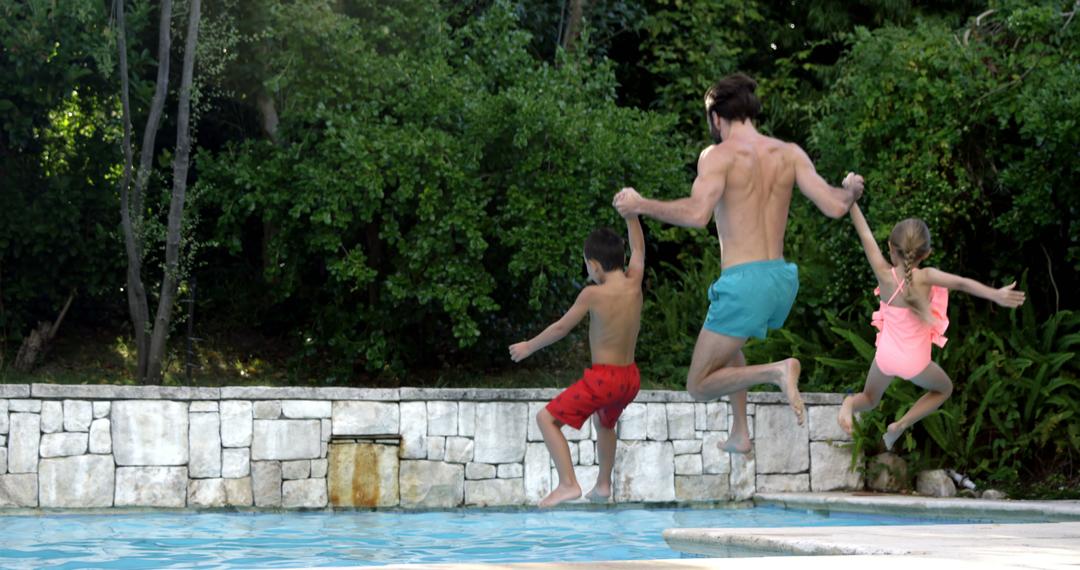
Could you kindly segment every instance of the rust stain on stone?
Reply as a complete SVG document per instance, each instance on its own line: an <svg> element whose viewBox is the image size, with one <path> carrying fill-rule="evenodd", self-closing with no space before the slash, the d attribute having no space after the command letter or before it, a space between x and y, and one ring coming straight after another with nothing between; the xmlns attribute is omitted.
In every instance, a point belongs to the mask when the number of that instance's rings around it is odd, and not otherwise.
<svg viewBox="0 0 1080 570"><path fill-rule="evenodd" d="M380 457L375 444L350 443L331 445L330 456L330 501L333 506L364 507L377 507L381 493Z"/></svg>

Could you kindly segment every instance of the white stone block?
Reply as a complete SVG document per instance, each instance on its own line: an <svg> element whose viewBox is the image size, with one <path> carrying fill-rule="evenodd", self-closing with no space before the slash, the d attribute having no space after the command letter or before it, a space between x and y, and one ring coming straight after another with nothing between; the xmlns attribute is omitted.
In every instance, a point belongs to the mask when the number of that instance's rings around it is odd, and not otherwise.
<svg viewBox="0 0 1080 570"><path fill-rule="evenodd" d="M578 446L576 442L568 442L568 448L570 453L571 459L571 464L577 464L579 460L578 453Z"/></svg>
<svg viewBox="0 0 1080 570"><path fill-rule="evenodd" d="M39 478L40 506L44 508L76 508L109 507L113 505L113 496L115 475L114 464L110 457L99 455L82 455L41 460Z"/></svg>
<svg viewBox="0 0 1080 570"><path fill-rule="evenodd" d="M445 452L444 461L451 463L459 463L463 464L472 461L474 456L474 442L472 438L458 437L447 437L445 445Z"/></svg>
<svg viewBox="0 0 1080 570"><path fill-rule="evenodd" d="M281 463L277 461L252 461L251 466L252 482L254 503L256 507L282 507L282 478Z"/></svg>
<svg viewBox="0 0 1080 570"><path fill-rule="evenodd" d="M851 449L827 442L811 442L810 447L811 462L810 479L811 491L816 492L843 490L858 490L862 488L863 482L862 474L858 471L853 469L852 462Z"/></svg>
<svg viewBox="0 0 1080 570"><path fill-rule="evenodd" d="M647 411L646 404L638 403L631 403L624 410L620 417L618 424L618 433L619 439L626 440L644 440L647 436L647 422L646 424Z"/></svg>
<svg viewBox="0 0 1080 570"><path fill-rule="evenodd" d="M543 435L539 428L537 421L537 415L547 404L547 402L529 402L527 412L527 442L543 441ZM475 418L474 425L475 427Z"/></svg>
<svg viewBox="0 0 1080 570"><path fill-rule="evenodd" d="M467 437L473 437L475 433L476 404L473 402L460 402L458 416L458 434Z"/></svg>
<svg viewBox="0 0 1080 570"><path fill-rule="evenodd" d="M427 437L428 426L427 413L427 405L424 401L411 402L400 403L400 427L402 438L399 452L401 458L412 459L422 459L427 457L428 448Z"/></svg>
<svg viewBox="0 0 1080 570"><path fill-rule="evenodd" d="M647 407L647 435L648 439L660 441L664 441L668 440L668 424L666 412L666 405L662 403L650 403L646 405Z"/></svg>
<svg viewBox="0 0 1080 570"><path fill-rule="evenodd" d="M702 459L700 455L681 455L675 457L675 475L699 475L703 473Z"/></svg>
<svg viewBox="0 0 1080 570"><path fill-rule="evenodd" d="M211 479L198 479L189 481L187 503L188 508L217 508L224 507L227 503L227 497L225 485L225 480L220 478L215 478Z"/></svg>
<svg viewBox="0 0 1080 570"><path fill-rule="evenodd" d="M11 413L21 412L22 413L32 413L39 414L42 410L42 401L35 399L12 399L8 401L9 403L9 409Z"/></svg>
<svg viewBox="0 0 1080 570"><path fill-rule="evenodd" d="M253 426L253 404L248 401L222 401L220 405L222 446L234 448L248 447L252 444Z"/></svg>
<svg viewBox="0 0 1080 570"><path fill-rule="evenodd" d="M111 424L109 419L95 419L91 425L89 435L89 452L93 454L112 454Z"/></svg>
<svg viewBox="0 0 1080 570"><path fill-rule="evenodd" d="M186 467L120 467L116 469L115 503L117 507L130 506L165 507L183 508L186 503L188 480ZM107 456L90 456L107 460ZM185 405L184 416L187 414Z"/></svg>
<svg viewBox="0 0 1080 570"><path fill-rule="evenodd" d="M791 409L786 405L763 405L758 407L754 422L756 435L755 442L758 473L764 474L781 473L801 473L809 470L809 431L806 425L799 426Z"/></svg>
<svg viewBox="0 0 1080 570"><path fill-rule="evenodd" d="M706 403L694 403L695 421L695 432L700 431L706 431L708 423L707 420Z"/></svg>
<svg viewBox="0 0 1080 570"><path fill-rule="evenodd" d="M596 463L596 459L594 443L591 441L583 441L578 443L578 464L583 465L592 465Z"/></svg>
<svg viewBox="0 0 1080 570"><path fill-rule="evenodd" d="M538 501L548 494L552 487L552 480L549 465L549 454L544 443L528 443L524 462L524 489L526 501L530 503Z"/></svg>
<svg viewBox="0 0 1080 570"><path fill-rule="evenodd" d="M285 480L293 480L310 478L310 468L311 464L310 460L300 460L298 461L286 461L282 462L282 478Z"/></svg>
<svg viewBox="0 0 1080 570"><path fill-rule="evenodd" d="M317 459L311 461L311 478L326 478L328 470L328 459Z"/></svg>
<svg viewBox="0 0 1080 570"><path fill-rule="evenodd" d="M281 402L282 410L282 414L285 418L296 419L315 419L330 418L332 411L332 402L325 400L284 400Z"/></svg>
<svg viewBox="0 0 1080 570"><path fill-rule="evenodd" d="M93 418L93 412L91 402L83 400L64 400L63 404L64 424L64 430L70 432L88 432Z"/></svg>
<svg viewBox="0 0 1080 570"><path fill-rule="evenodd" d="M702 450L702 440L698 439L690 439L686 440L672 440L675 455L683 455L700 453Z"/></svg>
<svg viewBox="0 0 1080 570"><path fill-rule="evenodd" d="M683 476L677 475L675 479L675 491L676 499L682 502L705 501L723 501L730 499L729 481L727 475L687 475Z"/></svg>
<svg viewBox="0 0 1080 570"><path fill-rule="evenodd" d="M46 434L56 433L63 429L63 412L62 403L58 401L45 401L41 403L40 422L41 431Z"/></svg>
<svg viewBox="0 0 1080 570"><path fill-rule="evenodd" d="M88 433L51 433L43 435L40 444L40 451L41 457L46 458L71 456L82 455L86 453L88 444Z"/></svg>
<svg viewBox="0 0 1080 570"><path fill-rule="evenodd" d="M469 505L484 506L519 505L524 504L525 500L522 479L515 478L513 479L502 479L472 480L465 481L465 503Z"/></svg>
<svg viewBox="0 0 1080 570"><path fill-rule="evenodd" d="M104 418L108 416L110 412L111 403L107 401L96 401L92 403L93 417L96 419Z"/></svg>
<svg viewBox="0 0 1080 570"><path fill-rule="evenodd" d="M281 417L282 405L280 401L272 400L258 401L253 403L253 419L278 419Z"/></svg>
<svg viewBox="0 0 1080 570"><path fill-rule="evenodd" d="M441 462L403 460L400 464L400 502L402 507L450 508L460 506L464 500L464 465L449 464Z"/></svg>
<svg viewBox="0 0 1080 570"><path fill-rule="evenodd" d="M12 413L10 417L10 431L7 444L8 448L8 473L38 473L39 447L41 435L40 424L41 419L39 414L33 413Z"/></svg>
<svg viewBox="0 0 1080 570"><path fill-rule="evenodd" d="M426 453L427 459L435 461L440 461L444 460L446 453L446 437L440 436L432 436L426 438L427 444L427 449Z"/></svg>
<svg viewBox="0 0 1080 570"><path fill-rule="evenodd" d="M159 466L184 465L188 463L188 434L189 430L187 404L173 401L155 400L125 400L115 402L112 407L111 426L114 458L118 466ZM180 496L186 496L186 482Z"/></svg>
<svg viewBox="0 0 1080 570"><path fill-rule="evenodd" d="M942 497L946 498L956 496L957 490L954 482L943 469L937 469L935 470L925 470L918 473L916 477L916 490L919 495L933 497Z"/></svg>
<svg viewBox="0 0 1080 570"><path fill-rule="evenodd" d="M247 477L250 473L250 448L225 448L222 452L222 476L226 478L240 478Z"/></svg>
<svg viewBox="0 0 1080 570"><path fill-rule="evenodd" d="M582 425L580 429L576 429L568 425L561 426L561 430L567 440L572 442L575 441L589 440L591 433L592 419L587 419Z"/></svg>
<svg viewBox="0 0 1080 570"><path fill-rule="evenodd" d="M500 464L497 468L497 477L502 479L511 478L519 478L523 477L524 471L522 464L516 463L512 463L510 464Z"/></svg>
<svg viewBox="0 0 1080 570"><path fill-rule="evenodd" d="M706 424L705 430L712 431L727 431L729 428L729 422L728 418L729 412L729 404L725 401L718 401L716 402L709 402L705 404L706 410L705 412Z"/></svg>
<svg viewBox="0 0 1080 570"><path fill-rule="evenodd" d="M670 442L656 442L634 441L622 445L617 454L613 473L615 497L616 502L642 502L671 501L675 500L674 487L674 456L673 447Z"/></svg>
<svg viewBox="0 0 1080 570"><path fill-rule="evenodd" d="M0 475L0 507L32 508L38 506L38 476L35 472L25 474L16 474Z"/></svg>
<svg viewBox="0 0 1080 570"><path fill-rule="evenodd" d="M282 485L282 508L323 508L327 506L327 479L302 479L285 481Z"/></svg>
<svg viewBox="0 0 1080 570"><path fill-rule="evenodd" d="M189 471L189 476L193 478L221 478L221 469L222 451L220 418L218 413L191 413L189 417L189 448L190 452Z"/></svg>
<svg viewBox="0 0 1080 570"><path fill-rule="evenodd" d="M711 474L722 474L730 472L732 468L729 453L719 448L720 443L724 442L727 438L727 434L723 432L706 432L704 438L701 442L701 454L704 473Z"/></svg>
<svg viewBox="0 0 1080 570"><path fill-rule="evenodd" d="M756 486L756 492L761 493L775 493L810 492L810 483L808 474L804 473L802 474L761 474L757 475Z"/></svg>
<svg viewBox="0 0 1080 570"><path fill-rule="evenodd" d="M0 399L0 434L7 434L9 430L9 402L5 399Z"/></svg>
<svg viewBox="0 0 1080 570"><path fill-rule="evenodd" d="M215 401L192 401L189 407L189 413L200 413L219 412L219 404Z"/></svg>
<svg viewBox="0 0 1080 570"><path fill-rule="evenodd" d="M837 419L841 406L812 405L807 407L807 420L809 424L810 437L811 441L839 441L843 442L852 440L852 436L846 433L839 425Z"/></svg>
<svg viewBox="0 0 1080 570"><path fill-rule="evenodd" d="M366 401L334 401L332 409L332 426L334 435L366 435L399 434L399 403L374 402Z"/></svg>
<svg viewBox="0 0 1080 570"><path fill-rule="evenodd" d="M7 473L7 453L6 442L0 442L0 475Z"/></svg>
<svg viewBox="0 0 1080 570"><path fill-rule="evenodd" d="M428 427L428 435L437 436L454 436L458 435L458 403L451 401L427 401Z"/></svg>
<svg viewBox="0 0 1080 570"><path fill-rule="evenodd" d="M288 460L320 458L322 450L321 441L321 422L317 420L255 420L253 441L251 449L251 457L253 461L270 460Z"/></svg>
<svg viewBox="0 0 1080 570"><path fill-rule="evenodd" d="M230 479L224 479L224 485L226 496L226 504L230 506L252 506L253 500L252 479L249 477Z"/></svg>
<svg viewBox="0 0 1080 570"><path fill-rule="evenodd" d="M522 461L525 453L527 429L526 419L527 407L525 403L509 402L491 402L477 404L474 461L486 463L508 463Z"/></svg>
<svg viewBox="0 0 1080 570"><path fill-rule="evenodd" d="M756 463L754 454L731 454L730 488L733 501L746 501L752 499L756 492Z"/></svg>
<svg viewBox="0 0 1080 570"><path fill-rule="evenodd" d="M497 473L496 465L494 465L483 463L468 463L466 466L465 475L467 480L490 479L495 478Z"/></svg>
<svg viewBox="0 0 1080 570"><path fill-rule="evenodd" d="M332 435L332 421L329 419L321 419L321 440L324 442L330 442Z"/></svg>
<svg viewBox="0 0 1080 570"><path fill-rule="evenodd" d="M668 438L673 439L690 439L694 438L695 430L695 413L694 404L690 403L666 403L667 427Z"/></svg>

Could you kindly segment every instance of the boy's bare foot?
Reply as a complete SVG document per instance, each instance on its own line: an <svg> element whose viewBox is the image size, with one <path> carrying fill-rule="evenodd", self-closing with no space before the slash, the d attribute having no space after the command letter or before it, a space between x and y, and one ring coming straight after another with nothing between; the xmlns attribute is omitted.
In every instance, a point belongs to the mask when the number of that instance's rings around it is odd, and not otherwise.
<svg viewBox="0 0 1080 570"><path fill-rule="evenodd" d="M744 431L737 432L732 431L728 439L719 443L718 448L722 451L730 453L745 454L751 452L752 446L748 434Z"/></svg>
<svg viewBox="0 0 1080 570"><path fill-rule="evenodd" d="M539 508L549 508L557 505L565 501L577 499L581 496L581 488L576 484L565 486L561 484L553 490L543 499L539 503Z"/></svg>
<svg viewBox="0 0 1080 570"><path fill-rule="evenodd" d="M598 483L594 488L587 493L585 497L588 501L596 503L605 503L609 501L611 497L611 489L610 484L602 486Z"/></svg>
<svg viewBox="0 0 1080 570"><path fill-rule="evenodd" d="M795 414L799 425L803 425L805 413L805 406L798 388L798 381L801 370L801 363L795 358L788 358L780 363L783 367L782 376L778 384L787 398L790 406Z"/></svg>
<svg viewBox="0 0 1080 570"><path fill-rule="evenodd" d="M853 416L851 400L851 396L844 397L844 399L840 408L837 420L839 425L846 434L852 434L853 428Z"/></svg>
<svg viewBox="0 0 1080 570"><path fill-rule="evenodd" d="M888 426L887 430L883 437L884 442L887 450L891 450L896 441L901 437L906 428L907 427L898 422L894 422Z"/></svg>

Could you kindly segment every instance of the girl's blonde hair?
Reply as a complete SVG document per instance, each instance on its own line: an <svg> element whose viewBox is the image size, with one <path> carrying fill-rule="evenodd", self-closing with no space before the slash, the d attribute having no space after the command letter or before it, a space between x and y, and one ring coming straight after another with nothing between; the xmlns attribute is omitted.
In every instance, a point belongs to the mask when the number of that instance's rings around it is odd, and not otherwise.
<svg viewBox="0 0 1080 570"><path fill-rule="evenodd" d="M889 237L889 242L902 259L904 272L904 287L903 296L908 305L926 322L932 321L928 300L918 296L912 288L912 271L915 265L929 254L931 247L931 236L928 227L924 221L916 218L908 218L896 224Z"/></svg>

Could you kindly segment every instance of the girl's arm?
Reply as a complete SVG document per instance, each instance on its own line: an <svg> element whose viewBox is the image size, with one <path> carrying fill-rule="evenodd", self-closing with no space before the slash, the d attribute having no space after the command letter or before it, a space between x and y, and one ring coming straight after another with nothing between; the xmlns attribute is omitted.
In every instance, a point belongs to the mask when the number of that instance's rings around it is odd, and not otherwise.
<svg viewBox="0 0 1080 570"><path fill-rule="evenodd" d="M592 287L586 287L579 294L575 302L565 315L534 338L527 341L517 343L509 347L511 357L514 362L519 362L539 350L563 338L581 321L589 309Z"/></svg>
<svg viewBox="0 0 1080 570"><path fill-rule="evenodd" d="M850 214L855 227L869 263L878 277L879 281L884 280L883 276L888 275L892 266L884 257L860 208L857 203L851 205Z"/></svg>
<svg viewBox="0 0 1080 570"><path fill-rule="evenodd" d="M990 300L1002 306L1015 308L1023 304L1025 300L1025 292L1014 290L1016 282L997 289L990 287L972 279L963 277L933 268L927 268L922 272L928 284L944 287L948 289L960 291L976 296Z"/></svg>

